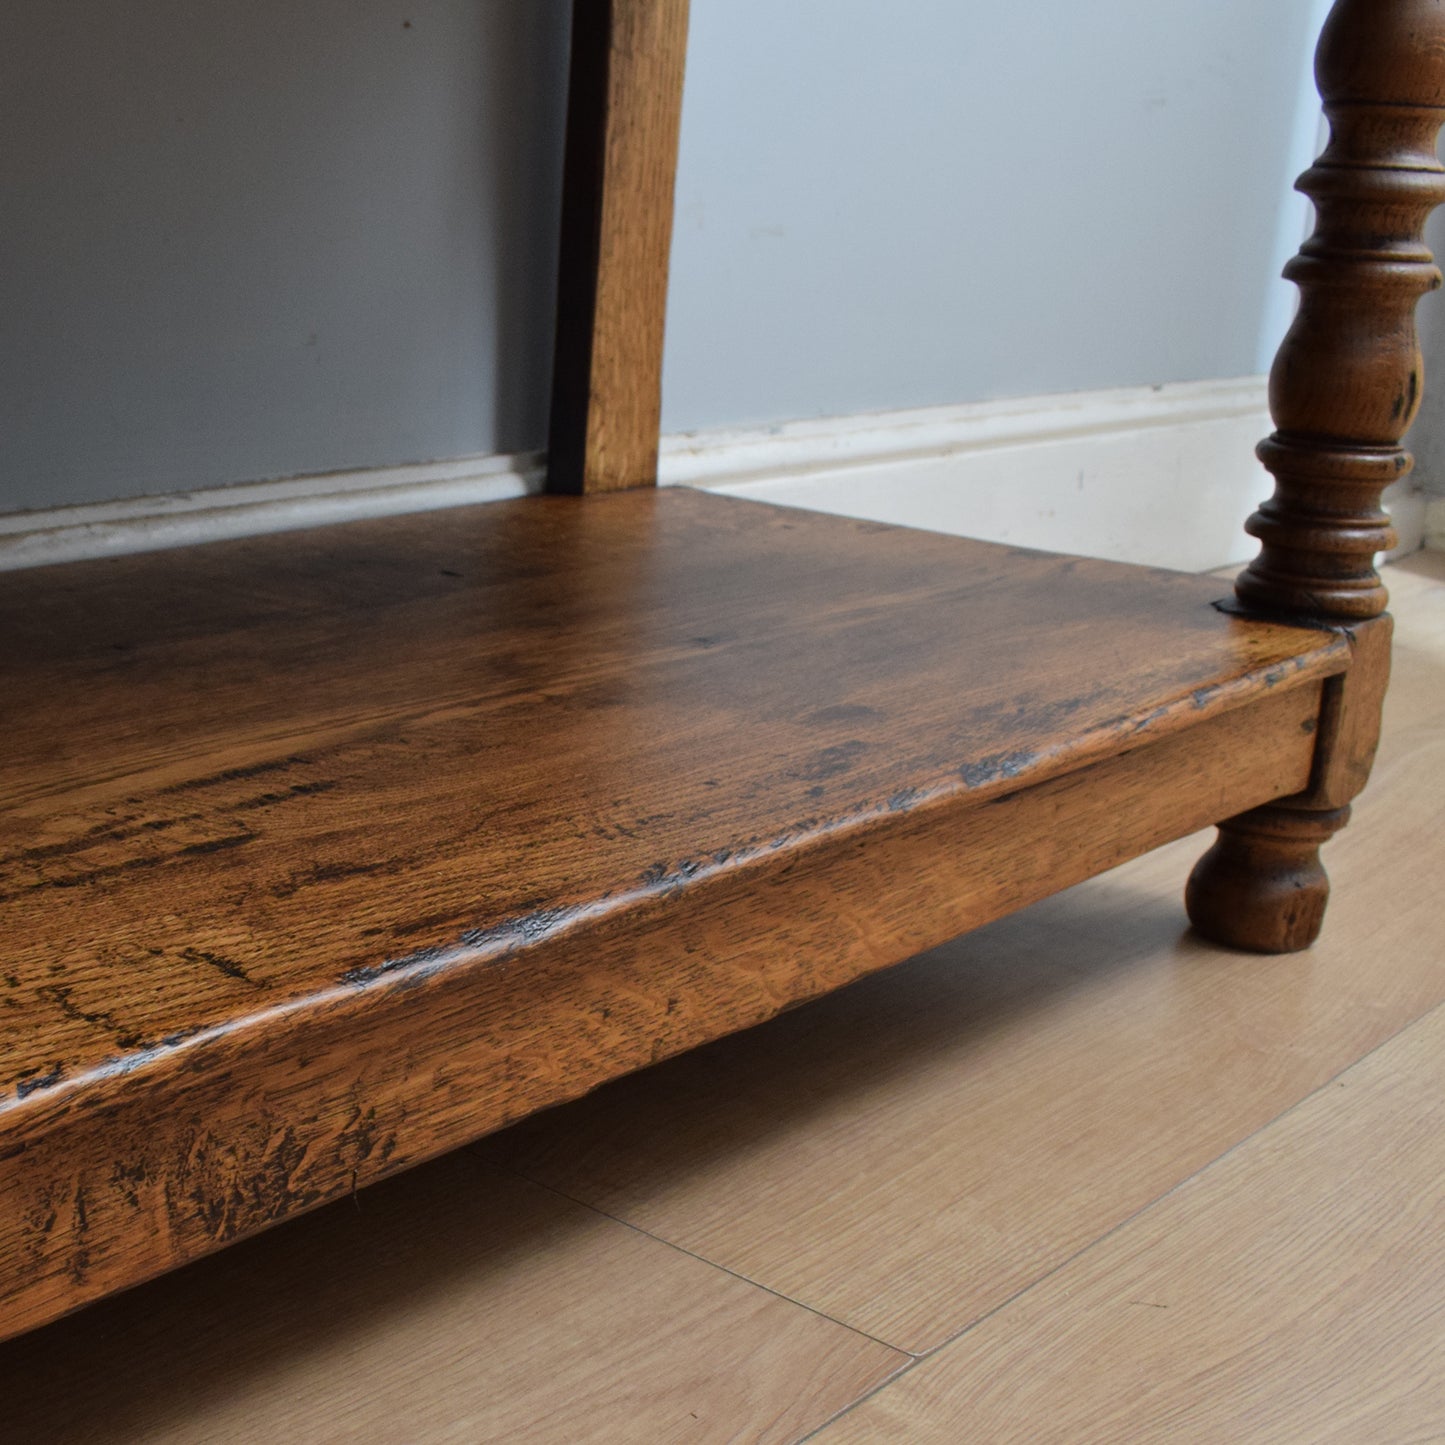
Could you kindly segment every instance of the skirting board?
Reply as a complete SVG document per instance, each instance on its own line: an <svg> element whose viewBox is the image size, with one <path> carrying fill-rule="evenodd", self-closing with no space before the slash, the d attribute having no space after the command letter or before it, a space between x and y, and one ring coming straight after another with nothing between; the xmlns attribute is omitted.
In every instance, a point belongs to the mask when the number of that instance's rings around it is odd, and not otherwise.
<svg viewBox="0 0 1445 1445"><path fill-rule="evenodd" d="M1252 455L1255 442L1270 429L1262 376L807 420L748 430L731 429L664 437L660 467L663 484L692 485L773 502L1034 547L1195 571L1241 562L1253 552L1242 521L1269 489L1269 479ZM323 475L0 516L0 570L133 552L525 495L542 484L544 457L529 452ZM1409 492L1396 500L1403 552L1420 545L1424 523L1423 500Z"/></svg>
<svg viewBox="0 0 1445 1445"><path fill-rule="evenodd" d="M532 453L333 473L275 481L245 483L188 492L160 494L118 501L0 515L0 570L170 548L219 540L515 497L542 489L543 456Z"/></svg>
<svg viewBox="0 0 1445 1445"><path fill-rule="evenodd" d="M1210 570L1247 561L1256 549L1243 523L1273 485L1254 455L1255 443L1270 431L1266 378L1261 376L1043 397L785 425L770 432L732 433L724 446L710 437L668 439L665 459L695 484L757 499L1003 542L1190 571ZM1423 540L1424 501L1407 479L1385 494L1400 540L1393 556L1418 549Z"/></svg>
<svg viewBox="0 0 1445 1445"><path fill-rule="evenodd" d="M1270 429L1263 376L1061 395L787 425L717 449L707 437L689 460L697 482L737 495L1038 548L1200 572L1248 559L1255 547L1242 531L1243 520L1270 490L1269 479L1253 456L1254 443Z"/></svg>
<svg viewBox="0 0 1445 1445"><path fill-rule="evenodd" d="M1445 549L1445 497L1429 496L1424 499L1426 503L1423 545L1433 549Z"/></svg>

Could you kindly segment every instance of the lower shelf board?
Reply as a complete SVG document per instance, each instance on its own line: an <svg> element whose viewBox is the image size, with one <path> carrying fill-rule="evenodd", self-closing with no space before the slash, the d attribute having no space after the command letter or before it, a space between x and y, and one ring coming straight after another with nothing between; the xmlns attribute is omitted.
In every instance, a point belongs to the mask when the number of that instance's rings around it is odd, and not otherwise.
<svg viewBox="0 0 1445 1445"><path fill-rule="evenodd" d="M1325 681L1350 666L1343 637L1222 614L1218 581L984 544L680 490L573 499L545 497L0 576L6 747L0 830L0 1337L14 1334L660 1058L768 1017L1218 819L1306 786Z"/></svg>

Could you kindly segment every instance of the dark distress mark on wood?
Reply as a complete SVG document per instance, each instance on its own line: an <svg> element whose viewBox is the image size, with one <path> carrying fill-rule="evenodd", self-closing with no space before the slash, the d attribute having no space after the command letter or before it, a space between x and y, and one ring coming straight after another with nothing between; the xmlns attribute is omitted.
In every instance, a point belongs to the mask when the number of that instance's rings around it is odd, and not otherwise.
<svg viewBox="0 0 1445 1445"><path fill-rule="evenodd" d="M154 622L135 669L103 691L61 667L6 737L18 795L40 797L77 832L129 823L200 813L223 837L102 886L29 893L0 902L9 988L0 1078L61 1077L0 1109L0 1318L18 1330L646 1062L772 1014L1061 884L1036 872L1045 852L1083 875L1201 821L1222 796L1240 809L1305 785L1315 751L1301 724L1318 711L1320 684L1351 664L1340 637L1218 614L1213 584L1101 563L1014 558L988 545L678 491L580 499L536 497L436 514L87 565L87 576L124 579L47 608L47 587L71 585L67 568L0 580L0 620L22 655L85 658L101 619L133 593ZM486 627L437 583L428 558L565 558L565 574L516 568L486 598ZM497 703L496 682L528 650L546 656L552 692L601 684L613 707L554 707L534 688ZM48 1235L24 1222L71 1198L83 1177L91 1251L83 1285L71 1286L70 1203ZM192 685L173 714L182 750L159 754L145 724L182 658ZM106 865L133 860L177 833L142 831L104 844ZM248 619L233 611L260 574L277 606ZM318 776L286 768L322 757L330 786L269 802ZM189 948L271 983L268 996L215 962L180 967ZM397 579L387 598L338 583L359 572ZM260 694L225 691L240 672L282 679ZM748 646L690 648L680 638L747 637ZM105 756L105 776L90 778L74 760ZM378 648L376 633L407 637L406 648ZM145 1188L114 1167L145 1168ZM311 672L319 654L348 664Z"/></svg>

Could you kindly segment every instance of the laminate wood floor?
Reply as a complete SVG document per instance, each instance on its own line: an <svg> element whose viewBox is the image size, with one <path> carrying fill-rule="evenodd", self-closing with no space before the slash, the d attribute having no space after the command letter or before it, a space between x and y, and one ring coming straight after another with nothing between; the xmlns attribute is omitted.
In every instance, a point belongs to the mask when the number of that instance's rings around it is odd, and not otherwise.
<svg viewBox="0 0 1445 1445"><path fill-rule="evenodd" d="M1274 1123L965 1333L892 1387L886 1387L821 1434L828 1445L873 1441L1128 1442L1414 1442L1445 1439L1445 1009L1437 1008Z"/></svg>
<svg viewBox="0 0 1445 1445"><path fill-rule="evenodd" d="M1231 955L1187 936L1178 896L1203 838L1176 845L768 1025L667 1064L0 1349L0 1440L10 1441L784 1441L1425 1441L1445 1438L1445 923L1441 910L1445 757L1445 559L1425 554L1391 569L1399 631L1385 742L1372 786L1327 854L1337 885L1324 939L1307 955L1273 960Z"/></svg>
<svg viewBox="0 0 1445 1445"><path fill-rule="evenodd" d="M115 1442L300 1445L323 1441L401 1442L735 1440L793 1441L893 1374L906 1360L885 1346L463 1153L454 1154L227 1252L0 1347L0 1440L7 1442Z"/></svg>

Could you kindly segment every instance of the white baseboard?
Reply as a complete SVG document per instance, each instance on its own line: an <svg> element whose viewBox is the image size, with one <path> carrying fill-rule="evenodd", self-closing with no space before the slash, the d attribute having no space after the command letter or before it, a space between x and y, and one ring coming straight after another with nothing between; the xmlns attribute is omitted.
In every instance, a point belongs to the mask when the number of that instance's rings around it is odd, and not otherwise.
<svg viewBox="0 0 1445 1445"><path fill-rule="evenodd" d="M1269 429L1263 377L1250 377L794 422L772 427L670 436L662 441L661 480L803 507L1043 548L1196 571L1242 562L1254 549L1242 531L1243 519L1270 489L1269 479L1252 455L1255 442ZM522 453L336 474L0 516L0 569L154 549L524 495L541 486L543 458ZM1398 520L1423 533L1424 509L1412 493Z"/></svg>
<svg viewBox="0 0 1445 1445"><path fill-rule="evenodd" d="M1269 430L1264 377L1243 378L1072 394L788 424L774 429L667 438L664 449L665 477L743 496L1022 545L1197 571L1247 560L1255 546L1242 532L1242 521L1270 490L1270 480L1253 456L1254 443Z"/></svg>
<svg viewBox="0 0 1445 1445"><path fill-rule="evenodd" d="M327 474L133 498L121 501L0 515L0 570L177 547L219 540L516 497L541 490L545 467L540 453L526 453Z"/></svg>
<svg viewBox="0 0 1445 1445"><path fill-rule="evenodd" d="M1386 490L1383 500L1397 536L1397 546L1385 556L1390 559L1407 555L1426 546L1426 529L1429 499L1419 488L1412 478L1407 478Z"/></svg>
<svg viewBox="0 0 1445 1445"><path fill-rule="evenodd" d="M1424 532L1423 544L1426 548L1445 550L1445 497L1430 495L1425 497Z"/></svg>

